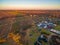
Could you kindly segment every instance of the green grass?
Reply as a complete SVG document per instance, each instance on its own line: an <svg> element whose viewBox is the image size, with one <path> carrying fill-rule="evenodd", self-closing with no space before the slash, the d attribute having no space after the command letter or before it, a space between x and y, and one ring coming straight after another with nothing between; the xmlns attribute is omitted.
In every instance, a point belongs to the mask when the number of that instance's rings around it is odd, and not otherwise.
<svg viewBox="0 0 60 45"><path fill-rule="evenodd" d="M38 33L34 33L32 37L29 39L31 42L30 44L33 45L34 45L34 44L36 41L39 35Z"/></svg>
<svg viewBox="0 0 60 45"><path fill-rule="evenodd" d="M60 25L59 25L54 28L54 29L60 31Z"/></svg>
<svg viewBox="0 0 60 45"><path fill-rule="evenodd" d="M51 32L45 29L42 29L41 32L43 34L50 35L51 33Z"/></svg>
<svg viewBox="0 0 60 45"><path fill-rule="evenodd" d="M35 42L37 38L39 35L39 34L33 31L31 31L32 37L29 39L33 42Z"/></svg>
<svg viewBox="0 0 60 45"><path fill-rule="evenodd" d="M39 33L37 27L32 28L34 27L32 27L30 33L31 35L32 33L32 37L29 37L30 42L31 40L31 45L34 45L35 42L40 35L40 31Z"/></svg>

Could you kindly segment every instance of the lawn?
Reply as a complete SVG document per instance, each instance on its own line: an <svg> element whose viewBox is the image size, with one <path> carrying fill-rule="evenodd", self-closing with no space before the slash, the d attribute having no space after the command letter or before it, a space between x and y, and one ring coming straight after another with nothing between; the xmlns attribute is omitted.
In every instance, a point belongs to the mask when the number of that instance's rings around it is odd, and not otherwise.
<svg viewBox="0 0 60 45"><path fill-rule="evenodd" d="M52 33L50 31L46 29L43 29L42 28L41 33L46 35L50 35Z"/></svg>
<svg viewBox="0 0 60 45"><path fill-rule="evenodd" d="M60 25L58 25L53 29L60 31Z"/></svg>
<svg viewBox="0 0 60 45"><path fill-rule="evenodd" d="M34 44L39 36L40 36L40 32L38 30L36 26L32 27L30 30L30 34L33 36L29 36L30 44L28 45L34 45Z"/></svg>

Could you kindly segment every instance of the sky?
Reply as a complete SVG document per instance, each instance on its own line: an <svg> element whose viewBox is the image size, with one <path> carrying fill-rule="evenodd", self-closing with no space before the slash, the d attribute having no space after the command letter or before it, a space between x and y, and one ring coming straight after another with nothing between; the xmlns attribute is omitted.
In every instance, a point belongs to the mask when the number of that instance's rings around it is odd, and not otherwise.
<svg viewBox="0 0 60 45"><path fill-rule="evenodd" d="M0 10L60 10L60 0L0 0Z"/></svg>

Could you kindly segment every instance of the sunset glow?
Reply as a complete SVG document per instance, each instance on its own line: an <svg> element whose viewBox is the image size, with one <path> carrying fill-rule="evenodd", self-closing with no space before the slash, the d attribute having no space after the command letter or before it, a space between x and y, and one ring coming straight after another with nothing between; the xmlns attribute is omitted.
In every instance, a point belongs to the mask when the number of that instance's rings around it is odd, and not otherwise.
<svg viewBox="0 0 60 45"><path fill-rule="evenodd" d="M32 10L37 10L42 9L43 10L47 9L52 10L50 9L55 10L60 10L60 6L59 3L60 5L60 0L0 0L0 10L11 10L9 9L14 10L29 10L27 9Z"/></svg>

